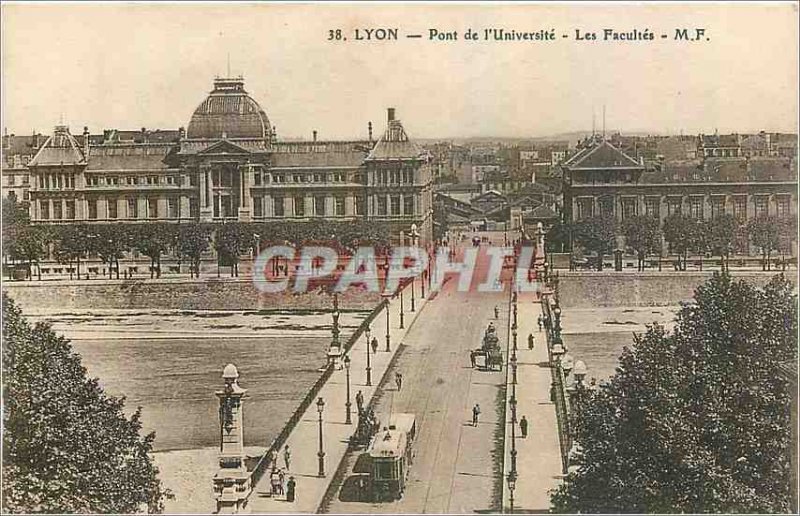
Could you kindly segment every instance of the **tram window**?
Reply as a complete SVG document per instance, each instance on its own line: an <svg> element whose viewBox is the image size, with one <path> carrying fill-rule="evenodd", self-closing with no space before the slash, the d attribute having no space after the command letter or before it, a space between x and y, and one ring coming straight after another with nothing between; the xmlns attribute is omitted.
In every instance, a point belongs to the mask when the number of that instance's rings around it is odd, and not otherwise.
<svg viewBox="0 0 800 516"><path fill-rule="evenodd" d="M377 465L377 478L382 479L388 479L393 478L393 463L387 462L379 462Z"/></svg>

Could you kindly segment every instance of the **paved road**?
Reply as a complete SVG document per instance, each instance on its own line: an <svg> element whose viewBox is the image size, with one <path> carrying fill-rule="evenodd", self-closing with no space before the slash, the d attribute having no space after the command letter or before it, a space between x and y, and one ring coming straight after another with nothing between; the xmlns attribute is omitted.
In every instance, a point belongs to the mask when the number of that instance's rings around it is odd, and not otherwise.
<svg viewBox="0 0 800 516"><path fill-rule="evenodd" d="M498 510L501 485L503 444L500 435L499 405L502 401L506 372L484 372L471 368L468 351L478 346L488 323L494 320L494 306L500 308L500 318L495 322L504 352L507 341L509 294L502 293L456 292L456 278L446 283L444 288L428 305L406 337L405 346L394 367L403 374L404 382L400 392L391 381L380 396L376 411L381 416L395 411L416 413L418 424L418 436L415 444L416 455L403 498L395 502L379 504L347 500L353 498L344 490L338 492L327 511L334 513L459 513ZM481 417L477 428L471 425L471 409L476 402L481 405ZM488 264L485 257L479 257L475 275L485 274ZM358 457L350 454L347 458L348 478Z"/></svg>

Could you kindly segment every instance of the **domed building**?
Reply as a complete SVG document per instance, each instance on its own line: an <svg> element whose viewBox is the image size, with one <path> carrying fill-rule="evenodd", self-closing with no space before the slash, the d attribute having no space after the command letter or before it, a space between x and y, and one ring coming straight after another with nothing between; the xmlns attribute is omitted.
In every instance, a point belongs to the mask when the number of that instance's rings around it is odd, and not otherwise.
<svg viewBox="0 0 800 516"><path fill-rule="evenodd" d="M318 140L316 130L311 141L280 141L263 107L247 93L243 77L215 78L212 89L193 112L185 129L125 131L110 129L94 135L85 127L82 135L71 135L67 126L60 125L31 160L27 171L30 176L31 219L38 223L93 222L119 222L144 223L148 221L199 222L251 221L262 222L375 219L388 223L395 239L399 241L416 225L423 243L432 237L432 180L428 165L428 155L410 140L392 108L388 109L387 130L378 140L372 138L372 122L367 124L367 138L339 141Z"/></svg>

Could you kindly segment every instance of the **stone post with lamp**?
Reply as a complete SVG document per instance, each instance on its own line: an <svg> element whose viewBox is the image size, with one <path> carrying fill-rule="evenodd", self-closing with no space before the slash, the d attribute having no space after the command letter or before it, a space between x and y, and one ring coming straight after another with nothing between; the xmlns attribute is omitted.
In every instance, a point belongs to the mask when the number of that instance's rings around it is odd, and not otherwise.
<svg viewBox="0 0 800 516"><path fill-rule="evenodd" d="M333 304L333 315L332 340L327 353L327 367L333 367L334 370L340 370L344 367L341 359L343 355L343 350L340 341L339 319L340 315L338 301L338 293L334 293Z"/></svg>
<svg viewBox="0 0 800 516"><path fill-rule="evenodd" d="M247 391L238 385L239 372L233 364L228 364L223 371L224 389L214 392L219 400L220 446L218 456L219 468L213 479L213 486L217 513L237 513L244 512L252 489L250 472L248 472L245 463L243 432L243 414L242 401Z"/></svg>

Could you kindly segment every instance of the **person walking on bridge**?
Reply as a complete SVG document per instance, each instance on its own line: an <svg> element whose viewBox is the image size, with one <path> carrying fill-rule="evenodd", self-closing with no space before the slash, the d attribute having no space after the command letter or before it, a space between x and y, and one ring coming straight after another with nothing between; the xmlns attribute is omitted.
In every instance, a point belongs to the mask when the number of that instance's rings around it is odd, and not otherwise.
<svg viewBox="0 0 800 516"><path fill-rule="evenodd" d="M535 345L535 337L531 334L533 333L529 333L528 340L528 348L529 350L533 350Z"/></svg>
<svg viewBox="0 0 800 516"><path fill-rule="evenodd" d="M528 422L524 414L519 422L521 434L522 439L527 437L528 429Z"/></svg>
<svg viewBox="0 0 800 516"><path fill-rule="evenodd" d="M356 402L359 416L362 414L364 406L364 398L363 394L361 390L359 390L356 395Z"/></svg>
<svg viewBox="0 0 800 516"><path fill-rule="evenodd" d="M400 372L396 372L395 375L395 379L397 387L397 390L400 391L402 387L402 382L403 380L402 375Z"/></svg>
<svg viewBox="0 0 800 516"><path fill-rule="evenodd" d="M480 409L479 404L476 403L472 410L472 425L477 427L479 418L480 413Z"/></svg>
<svg viewBox="0 0 800 516"><path fill-rule="evenodd" d="M494 308L494 315L495 319L498 319L499 317L499 309L496 305Z"/></svg>
<svg viewBox="0 0 800 516"><path fill-rule="evenodd" d="M290 470L291 454L288 444L284 448L283 456L285 468L288 472Z"/></svg>

